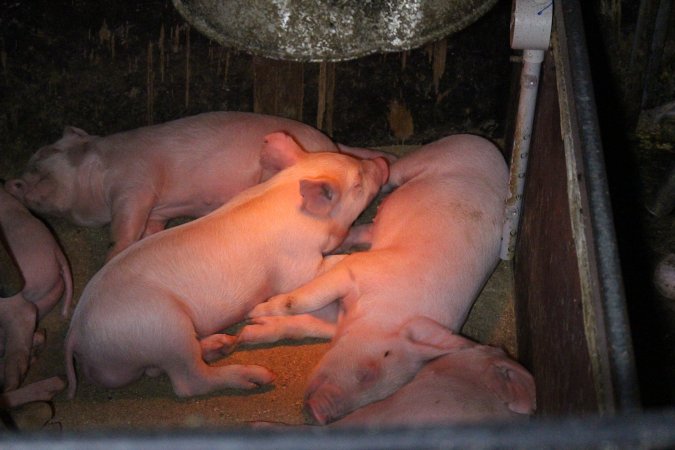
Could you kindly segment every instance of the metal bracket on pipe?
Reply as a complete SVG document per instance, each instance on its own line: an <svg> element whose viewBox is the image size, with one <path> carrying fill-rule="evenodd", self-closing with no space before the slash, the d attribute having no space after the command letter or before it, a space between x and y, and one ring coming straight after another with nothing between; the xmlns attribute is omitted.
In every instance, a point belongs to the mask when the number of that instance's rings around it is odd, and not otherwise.
<svg viewBox="0 0 675 450"><path fill-rule="evenodd" d="M503 225L500 258L509 261L514 255L522 204L522 198L525 181L539 81L540 68L549 45L552 20L553 0L514 0L511 21L511 48L523 51L523 65L520 78L520 93L510 167L509 194L506 200L505 220Z"/></svg>

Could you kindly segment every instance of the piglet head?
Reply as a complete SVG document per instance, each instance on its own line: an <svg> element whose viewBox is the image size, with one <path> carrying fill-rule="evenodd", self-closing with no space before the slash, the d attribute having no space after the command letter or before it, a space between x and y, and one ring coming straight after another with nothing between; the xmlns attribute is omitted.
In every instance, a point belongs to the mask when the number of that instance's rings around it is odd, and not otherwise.
<svg viewBox="0 0 675 450"><path fill-rule="evenodd" d="M399 329L392 332L355 321L334 338L333 345L320 361L311 375L305 394L305 408L317 423L324 424L330 423L363 406L387 397L414 378L424 363L439 356L474 345L469 341L454 334L440 324L426 317L416 317L405 324Z"/></svg>
<svg viewBox="0 0 675 450"><path fill-rule="evenodd" d="M30 159L24 172L20 178L9 180L5 183L5 189L30 209L36 213L58 216L62 216L70 209L73 197L75 193L73 185L75 177L75 172L85 150L85 145L92 137L82 130L74 127L66 127L61 139L52 144L40 148Z"/></svg>
<svg viewBox="0 0 675 450"><path fill-rule="evenodd" d="M387 179L389 174L387 161L381 157L362 160L349 155L332 152L305 152L291 136L283 132L267 134L261 153L261 167L268 173L286 172L283 176L292 176L295 171L302 174L299 184L299 190L302 200L300 208L302 212L330 224L334 237L323 251L331 251L340 244L350 226L373 199Z"/></svg>
<svg viewBox="0 0 675 450"><path fill-rule="evenodd" d="M386 181L388 174L388 167L386 162L382 157L369 160L360 160L350 156L334 153L311 153L307 159L307 163L316 165L321 168L316 176L306 177L300 181L300 191L302 198L302 211L330 224L334 238L324 251L332 251L343 241L353 223L378 193L382 184Z"/></svg>

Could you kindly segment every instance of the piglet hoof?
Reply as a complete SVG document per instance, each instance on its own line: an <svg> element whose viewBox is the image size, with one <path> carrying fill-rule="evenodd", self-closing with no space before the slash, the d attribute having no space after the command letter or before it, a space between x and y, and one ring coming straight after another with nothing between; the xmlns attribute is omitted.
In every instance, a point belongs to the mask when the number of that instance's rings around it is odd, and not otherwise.
<svg viewBox="0 0 675 450"><path fill-rule="evenodd" d="M207 362L214 361L232 352L237 342L237 337L226 334L215 334L206 337L200 340L200 344L202 349L202 358Z"/></svg>
<svg viewBox="0 0 675 450"><path fill-rule="evenodd" d="M238 335L236 344L239 345L243 344L246 345L269 343L279 341L282 337L278 328L270 321L275 318L269 317L258 317L249 319Z"/></svg>
<svg viewBox="0 0 675 450"><path fill-rule="evenodd" d="M292 314L295 301L294 297L283 294L282 295L278 295L271 298L267 301L259 304L255 307L247 314L247 318L256 318L266 316L280 316Z"/></svg>
<svg viewBox="0 0 675 450"><path fill-rule="evenodd" d="M255 389L273 382L276 376L273 372L261 366L251 365L231 365L230 367L232 371L232 387L242 389Z"/></svg>

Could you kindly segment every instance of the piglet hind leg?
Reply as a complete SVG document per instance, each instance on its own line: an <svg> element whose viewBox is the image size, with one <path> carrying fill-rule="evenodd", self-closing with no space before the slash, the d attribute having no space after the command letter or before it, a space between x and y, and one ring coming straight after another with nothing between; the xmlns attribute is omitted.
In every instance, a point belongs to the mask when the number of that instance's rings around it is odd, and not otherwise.
<svg viewBox="0 0 675 450"><path fill-rule="evenodd" d="M175 393L181 397L188 397L207 394L213 391L227 388L248 389L254 389L270 383L275 379L275 375L264 367L253 365L223 365L213 366L206 364L202 358L202 345L195 340L191 360L185 360L182 364L172 365L166 369L169 376Z"/></svg>
<svg viewBox="0 0 675 450"><path fill-rule="evenodd" d="M154 376L165 372L171 381L175 394L181 397L203 395L216 390L228 388L252 389L274 381L275 375L263 367L252 365L209 365L204 360L204 356L214 356L215 352L227 346L229 339L220 340L218 335L210 335L200 340L190 317L185 313L180 302L173 302L160 292L155 298L146 291L144 301L147 308L156 313L151 319L145 318L140 327L122 315L112 317L119 320L98 321L96 327L87 327L76 317L71 325L66 344L66 363L74 357L84 378L106 388L116 388L126 386L144 375ZM69 369L69 397L74 396L76 387L75 372ZM94 319L87 317L89 323Z"/></svg>
<svg viewBox="0 0 675 450"><path fill-rule="evenodd" d="M194 332L187 323L188 319L184 316L185 323L173 330L172 345L164 345L157 349L157 361L161 362L161 367L169 375L175 394L181 397L188 397L207 394L213 391L230 388L245 389L254 389L272 382L276 376L266 368L255 365L209 365L204 361L205 349L212 345L216 348L223 348L221 340L213 335L201 340L194 338ZM166 344L168 340L162 340Z"/></svg>
<svg viewBox="0 0 675 450"><path fill-rule="evenodd" d="M4 333L4 390L8 391L18 388L27 372L29 367L34 334L37 321L37 309L35 305L25 300L20 293L12 297L0 299L0 327Z"/></svg>
<svg viewBox="0 0 675 450"><path fill-rule="evenodd" d="M156 362L143 368L133 365L125 365L123 361L79 365L86 378L93 380L98 384L108 388L115 388L125 386L139 378L143 374L153 377L165 372L169 377L175 394L180 397L189 397L208 394L213 391L230 388L245 389L253 389L265 384L271 383L276 376L267 369L259 366L251 365L217 365L211 366L204 361L204 348L201 341L194 338L187 340L183 340L184 345L177 345L156 353L154 358Z"/></svg>
<svg viewBox="0 0 675 450"><path fill-rule="evenodd" d="M192 333L186 322L185 325L175 332L181 334L178 339L174 340L175 345L163 348L163 352L170 352L159 360L170 361L163 366L171 381L175 394L181 397L187 397L207 394L213 391L229 388L246 389L254 389L270 383L275 379L275 375L266 368L255 365L208 365L204 359L217 359L224 351L228 351L236 338L223 334L214 334L199 340L187 335Z"/></svg>

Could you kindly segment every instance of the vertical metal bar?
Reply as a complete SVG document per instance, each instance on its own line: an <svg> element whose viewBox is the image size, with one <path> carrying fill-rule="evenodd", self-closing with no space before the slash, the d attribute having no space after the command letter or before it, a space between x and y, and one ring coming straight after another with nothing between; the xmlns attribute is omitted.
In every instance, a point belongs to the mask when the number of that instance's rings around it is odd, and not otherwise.
<svg viewBox="0 0 675 450"><path fill-rule="evenodd" d="M559 9L564 18L569 56L575 108L583 161L587 178L589 214L593 236L593 247L597 266L599 289L603 308L612 377L614 382L617 405L619 410L628 411L639 409L639 392L623 284L617 246L598 120L595 105L595 96L591 76L580 4L578 0L565 0Z"/></svg>

